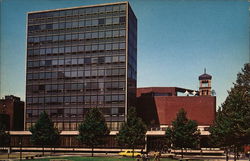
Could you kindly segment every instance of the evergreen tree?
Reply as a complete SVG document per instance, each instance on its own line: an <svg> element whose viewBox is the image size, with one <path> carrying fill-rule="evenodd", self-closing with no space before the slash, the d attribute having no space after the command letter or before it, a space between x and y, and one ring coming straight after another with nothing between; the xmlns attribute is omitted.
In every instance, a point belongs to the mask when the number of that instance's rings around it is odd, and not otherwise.
<svg viewBox="0 0 250 161"><path fill-rule="evenodd" d="M199 132L197 129L198 125L196 121L192 120L190 120L186 117L186 113L184 109L182 109L184 108L180 109L175 120L172 121L172 127L168 127L166 131L166 135L167 139L171 141L173 145L174 148L180 148L182 152L182 158L183 156L183 148L193 148L197 146L199 139Z"/></svg>
<svg viewBox="0 0 250 161"><path fill-rule="evenodd" d="M44 154L44 146L50 146L54 145L58 142L59 138L59 133L57 129L53 127L53 123L46 112L45 111L40 114L39 118L35 124L29 129L32 134L31 137L31 141L33 144L42 146L43 150L43 156Z"/></svg>
<svg viewBox="0 0 250 161"><path fill-rule="evenodd" d="M236 155L239 148L246 144L250 144L250 64L245 64L245 65L241 72L237 75L237 79L230 91L228 91L228 95L225 101L222 105L217 114L216 120L214 122L213 126L210 127L211 138L218 146L223 147L228 151L229 148L232 147L235 153L234 159L236 160Z"/></svg>
<svg viewBox="0 0 250 161"><path fill-rule="evenodd" d="M128 148L132 148L133 149L133 153L134 155L134 150L136 146L144 146L145 144L145 137L147 130L146 126L142 120L141 118L137 117L135 108L133 107L131 107L128 112L127 121L122 126L118 134L117 135L117 140L119 144Z"/></svg>
<svg viewBox="0 0 250 161"><path fill-rule="evenodd" d="M109 130L106 123L103 115L98 108L91 108L86 114L83 121L79 126L79 134L78 139L83 143L91 147L92 149L92 158L94 154L93 148L94 149L95 146L100 145L105 143L104 140L104 136L105 136L109 134Z"/></svg>

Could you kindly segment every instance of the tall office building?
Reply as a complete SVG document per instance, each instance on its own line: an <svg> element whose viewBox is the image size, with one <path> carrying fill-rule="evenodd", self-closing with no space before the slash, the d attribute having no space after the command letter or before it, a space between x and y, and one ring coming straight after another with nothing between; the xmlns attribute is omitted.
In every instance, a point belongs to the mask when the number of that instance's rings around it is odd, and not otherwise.
<svg viewBox="0 0 250 161"><path fill-rule="evenodd" d="M83 117L90 108L99 108L103 113L107 123L111 130L118 130L122 122L126 121L127 112L128 108L134 105L136 97L136 81L137 59L137 20L128 2L115 3L87 6L31 12L28 13L27 34L27 61L25 127L27 129L35 123L42 111L46 111L49 115L59 130L77 130L77 125L83 121Z"/></svg>

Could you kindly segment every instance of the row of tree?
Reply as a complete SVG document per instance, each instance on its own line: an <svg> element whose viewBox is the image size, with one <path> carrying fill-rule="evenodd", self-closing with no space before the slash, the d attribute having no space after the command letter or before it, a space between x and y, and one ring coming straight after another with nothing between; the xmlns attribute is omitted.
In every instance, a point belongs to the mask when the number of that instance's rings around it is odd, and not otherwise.
<svg viewBox="0 0 250 161"><path fill-rule="evenodd" d="M229 160L228 153L229 151L234 152L234 160L237 160L238 152L242 152L245 145L250 146L250 63L245 64L240 73L238 73L236 82L234 83L232 88L228 91L228 95L225 101L221 106L217 112L216 118L212 126L210 126L209 131L211 135L209 137L209 144L213 147L217 147L224 148L226 153L226 160ZM197 129L197 124L194 120L187 120L185 111L181 110L177 115L177 119L172 122L172 127L168 128L166 132L167 143L168 142L172 143L173 147L182 149L185 148L194 148L199 142L199 132Z"/></svg>
<svg viewBox="0 0 250 161"><path fill-rule="evenodd" d="M210 137L211 142L209 143L215 147L225 148L226 153L230 150L235 152L235 161L237 152L242 150L243 145L250 145L250 64L245 64L245 65L241 72L238 74L236 82L228 93L228 96L225 101L219 109L214 123L209 130L211 134ZM164 144L171 145L172 148L182 149L196 147L199 142L200 133L197 127L197 122L187 118L186 113L182 108L178 113L175 120L173 120L172 125L166 131L166 138ZM109 130L102 114L98 108L91 108L85 116L83 121L79 126L79 135L77 138L83 143L92 148L92 157L93 155L93 148L98 145L106 143L104 137L109 134ZM118 143L122 146L133 149L139 145L145 145L145 136L147 128L141 119L137 117L135 108L130 108L126 122L122 126L116 138ZM53 123L45 112L40 115L40 118L35 125L30 128L32 134L31 139L32 143L43 147L49 145L55 145L59 138L59 131L53 127ZM6 137L4 130L0 130L0 137ZM2 140L6 139L0 139L0 145Z"/></svg>
<svg viewBox="0 0 250 161"><path fill-rule="evenodd" d="M109 135L110 132L108 128L103 115L98 108L91 108L86 114L82 123L78 126L79 134L76 138L82 143L87 145L87 146L91 147L92 151L92 157L94 154L94 147L105 144L105 136ZM127 122L124 123L116 137L118 144L125 147L134 149L136 146L145 144L145 135L147 130L146 126L140 118L136 116L135 108L130 108L128 114ZM59 139L59 133L57 129L53 127L53 123L46 112L42 112L37 122L30 129L31 134L32 132L31 138L31 142L35 145L39 145L43 147L43 155L44 153L44 146L51 146L56 145Z"/></svg>

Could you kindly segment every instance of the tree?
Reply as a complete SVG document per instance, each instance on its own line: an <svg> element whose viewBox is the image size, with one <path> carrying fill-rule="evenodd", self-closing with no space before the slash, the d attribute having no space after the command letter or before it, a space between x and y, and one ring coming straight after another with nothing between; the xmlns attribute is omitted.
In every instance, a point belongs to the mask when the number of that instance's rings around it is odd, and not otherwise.
<svg viewBox="0 0 250 161"><path fill-rule="evenodd" d="M44 154L44 146L53 145L54 145L58 142L59 138L59 133L57 129L53 127L53 123L46 112L45 111L40 114L39 118L35 124L36 125L31 126L31 128L29 129L32 134L31 137L31 142L36 145L41 145L43 149L43 156Z"/></svg>
<svg viewBox="0 0 250 161"><path fill-rule="evenodd" d="M218 146L223 147L228 151L228 149L232 148L235 154L234 160L236 160L236 155L239 148L246 144L250 144L250 86L250 63L244 65L244 67L240 73L238 73L236 82L232 85L234 85L228 93L228 95L225 101L222 105L220 109L218 110L216 119L213 124L210 128L211 138Z"/></svg>
<svg viewBox="0 0 250 161"><path fill-rule="evenodd" d="M104 139L104 135L105 136L109 134L109 130L105 121L105 119L103 115L98 108L91 108L86 114L83 121L79 126L79 134L78 139L83 143L91 147L92 149L92 158L94 155L94 147L105 143Z"/></svg>
<svg viewBox="0 0 250 161"><path fill-rule="evenodd" d="M4 147L9 145L10 140L10 136L8 131L7 133L7 129L5 125L5 123L4 125L1 121L0 124L0 147Z"/></svg>
<svg viewBox="0 0 250 161"><path fill-rule="evenodd" d="M182 156L183 158L183 148L193 148L197 146L199 139L200 132L197 129L198 125L196 121L192 120L190 120L186 117L186 113L184 109L180 109L175 120L172 121L172 127L168 127L166 131L166 136L168 140L172 143L174 148L180 148L181 150Z"/></svg>
<svg viewBox="0 0 250 161"><path fill-rule="evenodd" d="M144 123L141 118L137 117L135 108L133 107L131 107L128 112L127 121L122 126L119 132L116 137L119 144L124 146L128 148L132 148L133 152L133 158L134 156L134 150L136 146L141 146L145 145L145 137L147 129L145 124Z"/></svg>

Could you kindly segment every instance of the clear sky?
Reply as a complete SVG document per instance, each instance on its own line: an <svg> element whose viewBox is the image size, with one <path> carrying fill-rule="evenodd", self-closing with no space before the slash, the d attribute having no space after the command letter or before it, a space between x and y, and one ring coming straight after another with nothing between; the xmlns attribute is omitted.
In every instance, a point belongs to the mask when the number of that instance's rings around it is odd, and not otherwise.
<svg viewBox="0 0 250 161"><path fill-rule="evenodd" d="M236 81L236 76L245 63L249 62L249 3L245 0L219 0L215 1L211 0L129 0L130 4L138 19L138 56L137 81L138 87L155 86L173 86L194 89L198 89L198 76L202 74L206 66L207 73L213 75L212 84L212 88L217 92L217 105L219 106L225 99L227 95L227 91L232 87L232 82ZM1 4L1 12L0 35L1 39L0 80L0 86L1 96L12 94L25 99L25 90L26 28L26 13L30 11L53 9L112 2L118 1L116 0L14 0L0 0Z"/></svg>

